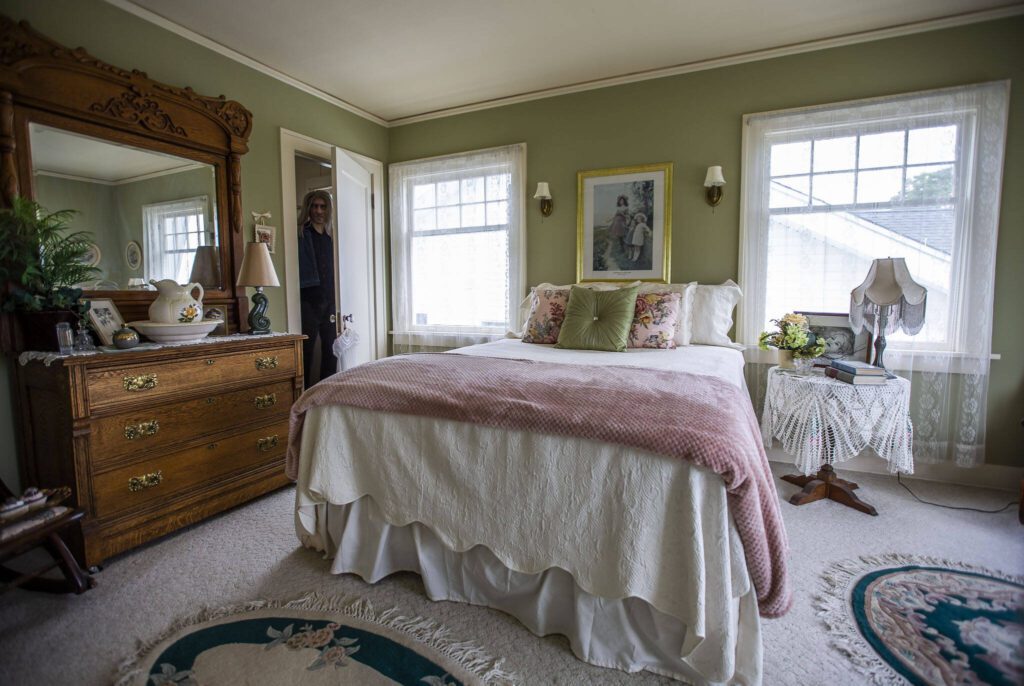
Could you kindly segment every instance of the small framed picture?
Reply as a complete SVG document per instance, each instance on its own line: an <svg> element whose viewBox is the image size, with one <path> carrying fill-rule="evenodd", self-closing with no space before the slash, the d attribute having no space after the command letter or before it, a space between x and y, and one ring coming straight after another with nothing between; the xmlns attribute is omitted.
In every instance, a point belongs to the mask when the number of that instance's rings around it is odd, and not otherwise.
<svg viewBox="0 0 1024 686"><path fill-rule="evenodd" d="M124 325L124 320L113 301L109 299L92 299L89 303L88 317L93 328L103 345L109 346L113 344L112 334Z"/></svg>
<svg viewBox="0 0 1024 686"><path fill-rule="evenodd" d="M129 241L125 249L125 260L128 267L134 271L138 270L142 264L142 250L140 244L136 241Z"/></svg>
<svg viewBox="0 0 1024 686"><path fill-rule="evenodd" d="M871 352L871 334L865 329L855 335L849 323L848 313L795 312L807 316L809 329L819 338L825 338L825 351L821 357L815 359L814 363L827 366L834 360L853 360L870 362Z"/></svg>
<svg viewBox="0 0 1024 686"><path fill-rule="evenodd" d="M275 251L275 244L276 228L272 226L262 225L255 225L255 242L267 244L268 250L272 255Z"/></svg>

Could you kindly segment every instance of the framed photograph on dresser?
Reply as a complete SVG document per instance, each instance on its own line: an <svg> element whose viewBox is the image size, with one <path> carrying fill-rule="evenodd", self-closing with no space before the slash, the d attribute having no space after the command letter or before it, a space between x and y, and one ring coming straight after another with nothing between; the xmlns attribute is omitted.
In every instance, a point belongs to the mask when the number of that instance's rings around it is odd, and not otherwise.
<svg viewBox="0 0 1024 686"><path fill-rule="evenodd" d="M626 281L641 280L668 283L670 271L672 162L578 172L578 194L577 281Z"/></svg>
<svg viewBox="0 0 1024 686"><path fill-rule="evenodd" d="M113 334L125 324L124 320L112 299L91 299L89 303L88 320L103 345L109 346L113 344Z"/></svg>

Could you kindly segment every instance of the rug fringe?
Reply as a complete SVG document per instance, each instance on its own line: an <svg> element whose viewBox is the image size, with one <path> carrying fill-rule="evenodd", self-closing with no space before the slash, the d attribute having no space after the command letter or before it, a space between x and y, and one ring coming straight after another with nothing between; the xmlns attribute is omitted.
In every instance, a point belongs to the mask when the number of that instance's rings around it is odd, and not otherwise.
<svg viewBox="0 0 1024 686"><path fill-rule="evenodd" d="M258 600L212 608L207 607L179 618L157 637L148 641L139 640L134 654L119 665L114 686L128 686L141 675L143 660L159 645L178 633L192 626L246 612L271 609L307 610L339 613L400 632L436 650L480 678L487 686L507 686L517 683L517 674L502 669L504 658L496 659L474 642L453 639L448 628L434 620L418 616L408 617L401 615L396 607L378 613L367 599L350 596L328 596L315 591L291 601Z"/></svg>
<svg viewBox="0 0 1024 686"><path fill-rule="evenodd" d="M889 666L869 645L857 627L849 608L849 595L852 588L861 577L873 571L888 567L911 566L938 567L984 575L1019 584L1024 583L1024 577L1008 574L995 570L940 558L894 553L889 553L836 561L829 565L823 573L821 592L815 595L814 606L817 615L823 622L831 634L830 645L841 653L876 686L894 686L906 684L907 680Z"/></svg>

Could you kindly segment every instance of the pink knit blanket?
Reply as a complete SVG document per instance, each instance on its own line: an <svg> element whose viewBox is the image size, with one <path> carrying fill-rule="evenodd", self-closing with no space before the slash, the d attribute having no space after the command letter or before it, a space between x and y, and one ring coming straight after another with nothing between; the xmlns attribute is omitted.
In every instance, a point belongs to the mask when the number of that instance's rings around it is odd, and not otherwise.
<svg viewBox="0 0 1024 686"><path fill-rule="evenodd" d="M304 414L313 407L334 405L468 422L494 427L576 437L614 443L692 462L723 477L730 510L744 547L746 562L758 599L761 616L778 617L788 610L791 600L786 575L787 540L779 508L779 502L751 403L745 391L717 377L634 367L592 366L445 354L419 354L386 358L333 376L309 389L292 407L286 473L296 479Z"/></svg>

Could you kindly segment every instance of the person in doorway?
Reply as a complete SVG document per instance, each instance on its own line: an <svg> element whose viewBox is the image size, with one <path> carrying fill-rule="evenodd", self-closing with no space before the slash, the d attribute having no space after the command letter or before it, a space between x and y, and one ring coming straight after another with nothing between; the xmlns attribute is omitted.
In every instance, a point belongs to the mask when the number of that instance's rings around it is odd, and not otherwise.
<svg viewBox="0 0 1024 686"><path fill-rule="evenodd" d="M305 384L309 386L312 380L312 367L319 338L321 356L318 381L336 372L337 364L333 351L333 344L336 338L335 309L335 283L334 248L331 229L333 213L331 197L325 190L314 190L305 195L298 223L298 242L302 333L307 337L303 344Z"/></svg>

